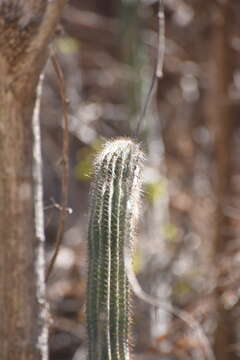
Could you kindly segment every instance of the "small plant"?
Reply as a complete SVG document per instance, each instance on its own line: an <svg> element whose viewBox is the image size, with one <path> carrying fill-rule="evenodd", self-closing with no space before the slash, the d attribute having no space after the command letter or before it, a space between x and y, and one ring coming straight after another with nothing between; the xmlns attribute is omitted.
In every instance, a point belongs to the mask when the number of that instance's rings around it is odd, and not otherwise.
<svg viewBox="0 0 240 360"><path fill-rule="evenodd" d="M129 328L130 320L129 297L129 286L124 258L125 249L132 255L136 222L138 217L141 182L141 167L143 155L138 145L129 139L118 139L106 143L102 151L98 156L95 163L95 177L92 185L88 239L88 277L87 316L89 345L88 346L88 360L129 360Z"/></svg>

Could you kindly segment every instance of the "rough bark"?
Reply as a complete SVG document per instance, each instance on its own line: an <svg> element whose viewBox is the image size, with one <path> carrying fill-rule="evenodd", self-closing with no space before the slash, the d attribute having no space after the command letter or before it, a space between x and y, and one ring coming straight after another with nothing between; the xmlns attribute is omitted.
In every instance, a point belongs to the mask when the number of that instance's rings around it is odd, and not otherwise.
<svg viewBox="0 0 240 360"><path fill-rule="evenodd" d="M1 357L5 360L39 360L47 359L47 349L46 326L44 316L45 307L44 294L44 273L43 242L43 222L36 218L36 207L34 203L36 196L36 181L42 181L33 173L35 160L33 156L33 134L32 119L39 77L47 58L47 46L53 34L65 1L28 0L22 1L0 0L0 166L1 170L0 175L0 349ZM40 205L39 215L42 210Z"/></svg>
<svg viewBox="0 0 240 360"><path fill-rule="evenodd" d="M229 196L230 192L231 158L231 145L233 128L232 117L229 98L229 91L231 76L230 51L229 44L230 39L229 35L230 29L230 5L231 1L228 0L219 4L214 10L213 27L211 47L212 49L212 67L210 73L211 77L208 109L209 107L209 123L213 141L214 171L214 178L213 183L216 199L216 211L215 216L216 222L216 226L213 249L216 268L227 247L229 240L223 229L229 226L228 218L224 214L224 204ZM221 284L218 283L215 294L216 298L217 321L217 325L214 336L215 357L219 360L228 360L233 359L233 355L230 350L232 339L233 325L232 327L230 313L225 309L221 299L222 295Z"/></svg>

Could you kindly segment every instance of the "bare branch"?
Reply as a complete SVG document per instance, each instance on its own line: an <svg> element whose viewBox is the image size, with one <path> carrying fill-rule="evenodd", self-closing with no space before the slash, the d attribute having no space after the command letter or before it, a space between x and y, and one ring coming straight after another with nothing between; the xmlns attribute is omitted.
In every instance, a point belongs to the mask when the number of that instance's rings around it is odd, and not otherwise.
<svg viewBox="0 0 240 360"><path fill-rule="evenodd" d="M154 70L150 85L146 98L146 99L144 102L144 104L140 114L136 128L134 135L136 138L139 136L139 132L143 121L145 117L148 107L151 102L153 96L155 92L156 84L156 79L157 79L156 75L156 71L154 68Z"/></svg>
<svg viewBox="0 0 240 360"><path fill-rule="evenodd" d="M33 157L34 161L33 166L34 193L35 221L35 235L37 242L37 250L38 256L36 256L36 262L35 266L37 277L37 299L39 303L40 311L39 317L44 325L38 337L38 346L42 353L42 359L45 360L48 356L48 331L46 319L47 315L47 311L45 297L45 286L44 271L45 267L44 244L45 240L44 231L43 196L42 169L41 141L40 128L40 103L42 88L43 76L41 74L37 90L37 97L34 110L32 124L34 140L33 153Z"/></svg>
<svg viewBox="0 0 240 360"><path fill-rule="evenodd" d="M153 96L155 88L157 78L161 78L163 75L163 67L165 48L165 26L164 5L163 0L159 0L159 6L158 17L159 21L158 38L157 63L155 67L153 75L147 95L142 109L139 118L134 135L136 137L138 137L141 125L144 119L149 105Z"/></svg>
<svg viewBox="0 0 240 360"><path fill-rule="evenodd" d="M44 44L48 43L56 27L57 22L58 22L64 7L67 2L67 0L47 0L47 3L45 12L42 23L41 23L38 35L35 40L33 46L35 48L41 48L45 45Z"/></svg>
<svg viewBox="0 0 240 360"><path fill-rule="evenodd" d="M65 228L66 215L69 211L68 206L68 192L69 170L69 163L68 159L69 145L68 118L68 101L66 97L65 85L63 73L55 53L53 53L51 58L53 66L57 75L59 86L60 94L62 102L63 110L63 118L64 122L63 131L63 137L62 160L63 172L61 182L62 180L62 204L60 208L59 224L57 233L55 249L46 273L46 281L48 280L54 265L57 256L62 242Z"/></svg>

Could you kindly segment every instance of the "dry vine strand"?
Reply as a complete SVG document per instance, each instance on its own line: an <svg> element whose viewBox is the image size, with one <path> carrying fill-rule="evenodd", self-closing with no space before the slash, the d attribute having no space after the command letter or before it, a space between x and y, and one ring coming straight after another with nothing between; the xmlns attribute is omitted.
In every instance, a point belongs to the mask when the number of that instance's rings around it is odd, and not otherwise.
<svg viewBox="0 0 240 360"><path fill-rule="evenodd" d="M139 283L133 270L131 258L129 254L130 250L128 246L125 246L124 251L124 255L125 265L129 282L135 295L146 303L147 303L155 307L160 308L165 311L175 316L180 319L190 327L194 331L195 331L203 347L204 358L208 360L216 360L212 349L209 341L202 328L198 322L190 313L184 310L179 309L167 303L162 301L161 299L148 294L144 291Z"/></svg>

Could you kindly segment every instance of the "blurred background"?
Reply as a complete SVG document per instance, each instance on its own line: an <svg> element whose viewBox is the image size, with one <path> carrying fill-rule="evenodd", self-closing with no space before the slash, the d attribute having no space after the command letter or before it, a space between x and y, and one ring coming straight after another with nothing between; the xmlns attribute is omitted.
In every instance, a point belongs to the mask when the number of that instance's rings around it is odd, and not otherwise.
<svg viewBox="0 0 240 360"><path fill-rule="evenodd" d="M240 223L240 39L240 2L236 0L165 0L166 43L163 78L158 80L157 87L137 138L146 154L141 214L133 268L141 285L147 293L156 296L179 312L186 311L197 320L212 347L216 360L240 360L240 243L239 239ZM86 355L85 295L87 268L86 256L88 209L88 194L92 173L92 163L94 156L106 139L121 136L132 136L151 83L157 59L158 29L158 2L153 0L91 0L85 1L70 0L66 8L54 42L55 51L61 65L68 99L69 129L69 194L68 205L71 210L67 216L64 238L47 287L50 310L50 360L84 360ZM165 311L164 307L154 308L133 295L132 310L133 316L132 351L136 360L168 360L207 359L204 342L192 328L181 319ZM46 254L48 263L53 253L59 221L59 207L61 200L63 111L56 73L50 60L45 71L41 108L41 113L46 241Z"/></svg>

